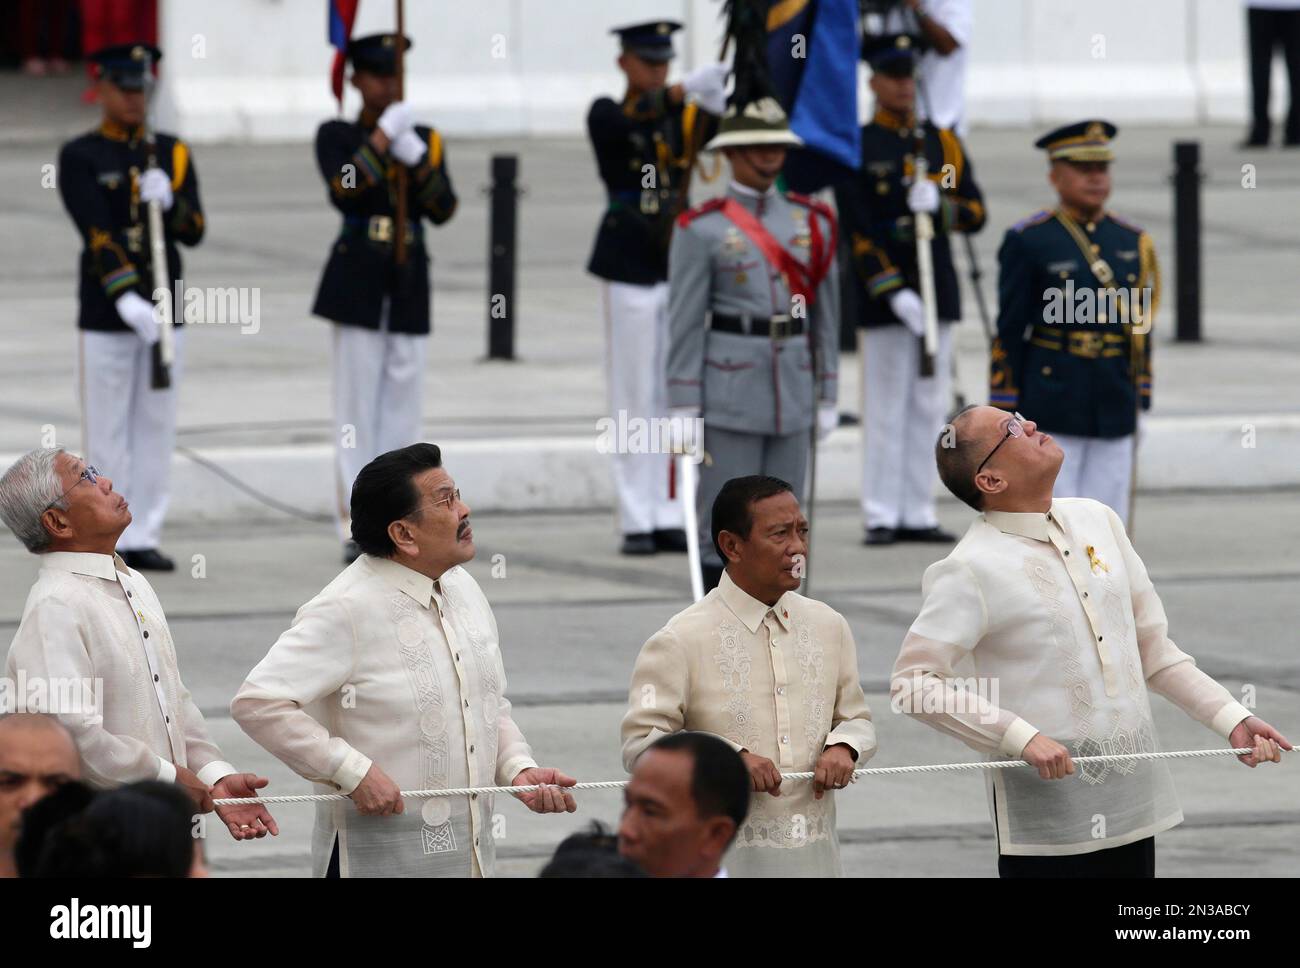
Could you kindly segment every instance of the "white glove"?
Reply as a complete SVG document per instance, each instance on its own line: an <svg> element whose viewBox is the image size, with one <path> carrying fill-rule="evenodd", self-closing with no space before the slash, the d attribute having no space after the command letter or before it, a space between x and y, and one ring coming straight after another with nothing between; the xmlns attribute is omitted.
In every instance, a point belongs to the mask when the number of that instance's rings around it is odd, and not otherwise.
<svg viewBox="0 0 1300 968"><path fill-rule="evenodd" d="M408 167L413 167L419 164L427 150L427 146L423 139L412 129L403 130L390 144L389 152L397 161Z"/></svg>
<svg viewBox="0 0 1300 968"><path fill-rule="evenodd" d="M920 338L924 338L924 305L918 294L910 288L902 288L889 296L889 304L892 311L914 335Z"/></svg>
<svg viewBox="0 0 1300 968"><path fill-rule="evenodd" d="M409 106L404 102L398 101L389 105L383 112L378 120L377 125L390 140L394 141L405 131L409 131L413 126L413 120Z"/></svg>
<svg viewBox="0 0 1300 968"><path fill-rule="evenodd" d="M839 425L839 413L836 405L831 403L821 403L818 408L817 415L817 441L825 441Z"/></svg>
<svg viewBox="0 0 1300 968"><path fill-rule="evenodd" d="M940 203L940 194L937 184L927 177L915 180L909 189L907 200L909 208L914 214L923 212L932 214L938 210Z"/></svg>
<svg viewBox="0 0 1300 968"><path fill-rule="evenodd" d="M695 96L697 102L703 110L714 115L722 115L726 106L725 84L730 68L726 63L709 63L692 71L681 82L682 89L686 94Z"/></svg>
<svg viewBox="0 0 1300 968"><path fill-rule="evenodd" d="M134 331L149 346L159 341L159 324L155 314L155 304L133 291L127 291L115 300L116 311L124 323Z"/></svg>
<svg viewBox="0 0 1300 968"><path fill-rule="evenodd" d="M157 167L147 169L139 176L139 195L141 202L146 203L158 201L163 211L169 211L174 201L170 177L163 171Z"/></svg>
<svg viewBox="0 0 1300 968"><path fill-rule="evenodd" d="M687 454L697 461L702 460L704 431L700 407L677 407L669 410L669 424L670 444L675 454Z"/></svg>

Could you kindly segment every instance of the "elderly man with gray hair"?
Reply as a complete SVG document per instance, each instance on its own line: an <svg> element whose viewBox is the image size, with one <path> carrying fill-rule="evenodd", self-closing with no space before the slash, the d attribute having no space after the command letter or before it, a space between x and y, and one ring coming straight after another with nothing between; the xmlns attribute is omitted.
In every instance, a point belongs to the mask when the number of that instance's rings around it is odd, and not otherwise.
<svg viewBox="0 0 1300 968"><path fill-rule="evenodd" d="M174 646L163 610L150 584L115 553L117 540L133 519L127 501L114 491L111 479L64 450L42 449L23 455L0 479L0 517L27 549L41 558L41 567L8 653L5 671L10 680L45 684L45 708L27 711L53 712L72 734L87 782L99 788L153 779L179 783L205 812L213 809L212 798L253 797L267 779L234 770L208 736L204 720L180 677ZM261 805L218 808L218 815L237 841L278 833L274 819ZM60 684L82 684L71 692Z"/></svg>

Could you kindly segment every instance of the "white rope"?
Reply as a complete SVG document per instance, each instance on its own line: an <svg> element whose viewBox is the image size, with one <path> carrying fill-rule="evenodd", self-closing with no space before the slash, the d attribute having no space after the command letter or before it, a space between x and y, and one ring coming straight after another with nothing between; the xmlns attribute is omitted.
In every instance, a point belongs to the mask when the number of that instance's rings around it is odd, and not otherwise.
<svg viewBox="0 0 1300 968"><path fill-rule="evenodd" d="M420 799L534 792L545 786L556 786L565 792L619 789L627 786L628 780L582 782L564 788L554 784L538 785L500 786L402 791L402 798ZM1003 760L866 768L853 771L853 779L863 776L874 776L1023 768L1032 766L1024 760ZM1254 748L1227 748L1087 756L1071 758L1075 764L1166 759L1183 759L1230 755L1244 755L1254 752ZM217 799L213 801L216 806L227 806L251 804L309 803L350 800L351 796L340 794L323 794ZM782 773L783 780L798 781L811 780L815 775L813 771Z"/></svg>

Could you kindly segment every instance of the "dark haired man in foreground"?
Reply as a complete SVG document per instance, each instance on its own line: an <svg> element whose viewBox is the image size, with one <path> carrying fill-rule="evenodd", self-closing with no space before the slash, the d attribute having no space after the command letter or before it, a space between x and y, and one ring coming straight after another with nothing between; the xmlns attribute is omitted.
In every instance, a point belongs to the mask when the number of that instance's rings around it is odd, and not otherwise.
<svg viewBox="0 0 1300 968"><path fill-rule="evenodd" d="M408 814L400 790L544 784L548 787L519 797L535 813L575 811L574 798L560 788L577 782L556 769L540 768L511 714L494 615L480 587L462 567L475 553L469 513L434 444L420 443L383 454L361 469L351 492L351 535L363 554L296 614L295 621L250 674L231 704L232 716L252 738L326 793L348 793L355 805L329 802L318 804L312 849L315 876L492 876L494 864L491 795L413 800Z"/></svg>
<svg viewBox="0 0 1300 968"><path fill-rule="evenodd" d="M707 733L683 731L659 739L639 757L624 795L625 806L618 834L618 852L654 877L728 878L722 859L749 811L751 780L744 761L727 743Z"/></svg>
<svg viewBox="0 0 1300 968"><path fill-rule="evenodd" d="M749 775L755 796L726 861L731 876L837 876L840 872L833 799L824 791L843 788L876 749L874 728L858 676L855 646L847 621L828 606L797 594L807 553L808 524L788 483L773 477L751 476L727 480L713 502L711 520L713 544L727 567L716 589L674 617L646 643L636 661L622 733L624 766L630 771L640 767L639 759L659 738L686 730L712 733L740 754ZM814 781L783 782L781 772L816 771Z"/></svg>
<svg viewBox="0 0 1300 968"><path fill-rule="evenodd" d="M1239 703L1169 639L1165 610L1115 510L1088 498L1052 498L1064 451L1031 420L987 406L966 408L954 416L935 447L940 477L954 495L981 513L951 554L926 569L921 610L905 639L893 671L891 704L992 757L1022 758L1036 769L991 770L986 773L999 849L999 875L1006 877L1079 876L1154 877L1154 835L1183 821L1166 763L1158 760L1074 764L1072 757L1158 751L1148 692L1155 691L1238 748L1255 748L1240 759L1249 766L1281 759L1277 747L1292 748L1285 738ZM973 677L953 678L959 662L973 659Z"/></svg>

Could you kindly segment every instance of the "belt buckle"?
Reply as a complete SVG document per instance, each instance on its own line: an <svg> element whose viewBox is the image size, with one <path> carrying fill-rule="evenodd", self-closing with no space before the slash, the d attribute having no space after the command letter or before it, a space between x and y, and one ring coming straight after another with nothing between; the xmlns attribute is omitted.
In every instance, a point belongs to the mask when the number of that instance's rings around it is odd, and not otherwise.
<svg viewBox="0 0 1300 968"><path fill-rule="evenodd" d="M1071 348L1077 355L1094 360L1100 356L1103 344L1102 334L1093 332L1071 333Z"/></svg>
<svg viewBox="0 0 1300 968"><path fill-rule="evenodd" d="M368 222L367 233L368 238L372 241L384 243L392 242L392 220L386 216L372 216Z"/></svg>
<svg viewBox="0 0 1300 968"><path fill-rule="evenodd" d="M787 314L780 315L771 317L769 321L769 333L772 340L789 338L792 334L793 326L793 321L791 316Z"/></svg>
<svg viewBox="0 0 1300 968"><path fill-rule="evenodd" d="M1104 288L1109 288L1114 281L1114 275L1113 271L1107 262L1103 259L1099 258L1090 264L1090 269Z"/></svg>

